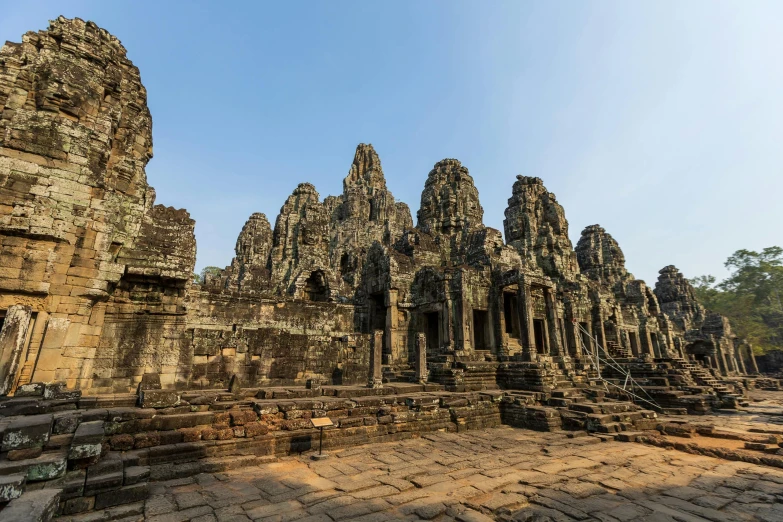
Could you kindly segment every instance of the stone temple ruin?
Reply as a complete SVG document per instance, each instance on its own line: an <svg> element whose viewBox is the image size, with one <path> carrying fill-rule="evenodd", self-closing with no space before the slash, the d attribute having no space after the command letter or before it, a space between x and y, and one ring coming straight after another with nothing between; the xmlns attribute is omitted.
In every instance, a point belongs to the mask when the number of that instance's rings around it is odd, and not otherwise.
<svg viewBox="0 0 783 522"><path fill-rule="evenodd" d="M60 17L45 31L25 34L20 44L8 43L0 50L0 315L0 434L0 502L10 500L34 484L39 504L66 514L138 500L146 495L148 481L218 468L231 455L252 459L307 450L311 442L310 417L330 416L338 427L325 440L331 448L434 430L459 430L501 424L538 429L586 429L605 433L655 428L657 413L704 413L716 408L736 408L745 388L761 382L751 347L733 334L727 319L700 306L688 281L674 266L663 267L654 288L627 272L621 247L600 225L587 226L574 249L563 208L538 177L517 176L508 199L503 232L485 226L478 192L468 169L455 159L440 160L427 175L415 224L408 206L388 191L379 156L371 145L359 144L339 196L321 198L313 185L302 182L284 202L273 228L265 214L252 214L239 234L232 264L199 284L192 283L196 252L193 220L186 211L155 204L155 191L148 185L144 168L152 156L151 118L140 74L117 39L93 24Z"/></svg>

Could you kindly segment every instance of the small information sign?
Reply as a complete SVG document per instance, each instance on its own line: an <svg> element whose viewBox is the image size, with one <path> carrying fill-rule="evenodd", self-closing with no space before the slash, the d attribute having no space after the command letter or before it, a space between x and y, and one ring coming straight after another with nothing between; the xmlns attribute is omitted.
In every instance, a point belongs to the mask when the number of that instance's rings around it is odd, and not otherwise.
<svg viewBox="0 0 783 522"><path fill-rule="evenodd" d="M313 427L320 428L332 426L334 425L330 418L326 417L322 417L324 418L311 418L311 420Z"/></svg>

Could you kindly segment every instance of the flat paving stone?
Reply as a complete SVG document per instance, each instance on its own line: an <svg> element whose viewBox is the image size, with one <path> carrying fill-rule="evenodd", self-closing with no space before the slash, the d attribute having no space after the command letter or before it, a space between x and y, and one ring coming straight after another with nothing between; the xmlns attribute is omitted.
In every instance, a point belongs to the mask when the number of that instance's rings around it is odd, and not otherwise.
<svg viewBox="0 0 783 522"><path fill-rule="evenodd" d="M173 481L153 483L151 496L144 504L144 517L152 522L294 520L310 522L409 520L459 521L464 522L530 520L537 516L558 520L653 521L688 520L783 520L783 469L662 449L637 442L607 441L593 446L580 443L590 437L568 438L565 432L542 433L505 427L459 433L432 433L423 437L334 452L332 460L316 463L306 455L286 457L271 463ZM95 520L95 512L68 518L72 522ZM721 418L722 427L732 423ZM746 429L747 416L740 417Z"/></svg>

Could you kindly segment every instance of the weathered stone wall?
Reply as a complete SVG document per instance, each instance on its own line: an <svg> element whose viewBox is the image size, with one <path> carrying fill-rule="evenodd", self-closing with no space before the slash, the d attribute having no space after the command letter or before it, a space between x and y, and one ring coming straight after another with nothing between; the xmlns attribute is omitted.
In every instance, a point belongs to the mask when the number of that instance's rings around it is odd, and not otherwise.
<svg viewBox="0 0 783 522"><path fill-rule="evenodd" d="M380 159L371 145L359 144L339 195L321 199L313 184L300 183L283 205L272 229L266 215L253 213L239 234L232 264L199 285L191 285L196 250L193 221L186 211L157 205L143 169L152 156L151 120L139 74L118 40L92 23L58 18L47 31L26 34L21 44L6 44L0 51L0 314L17 317L19 309L29 310L26 326L9 320L0 333L0 379L4 389L33 381L64 381L68 386L102 393L134 390L145 373L158 373L162 387L225 386L234 374L250 385L294 384L312 379L333 383L362 383L367 379L371 338L379 340L386 379L412 379L412 361L426 359L436 378L454 387L496 386L499 361L515 360L505 381L539 387L584 382L592 368L582 352L598 343L619 358L692 357L724 375L745 374L755 368L749 347L732 334L727 319L701 308L686 280L671 266L662 271L655 291L628 273L619 244L598 225L585 228L575 250L570 242L565 211L539 178L518 176L505 212L504 233L484 226L480 197L467 168L454 158L437 162L425 180L415 229L407 205L397 202L387 187Z"/></svg>
<svg viewBox="0 0 783 522"><path fill-rule="evenodd" d="M205 292L192 292L188 302L190 310L187 327L182 345L188 359L186 366L188 373L178 384L191 387L227 385L232 375L237 374L244 383L251 385L305 384L309 379L330 384L365 384L367 377L370 336L354 333L354 306L331 303L294 300L271 300L253 297Z"/></svg>
<svg viewBox="0 0 783 522"><path fill-rule="evenodd" d="M0 51L0 105L2 109L0 143L0 310L16 305L32 306L35 327L23 351L18 381L64 381L71 387L91 388L94 376L92 366L101 337L106 306L124 277L130 274L157 277L163 286L190 278L195 249L191 225L172 229L179 241L165 243L168 212L152 206L155 194L147 184L144 167L152 156L151 120L138 70L129 60L119 40L90 22L61 18L52 22L48 30L24 35L21 44L7 43Z"/></svg>

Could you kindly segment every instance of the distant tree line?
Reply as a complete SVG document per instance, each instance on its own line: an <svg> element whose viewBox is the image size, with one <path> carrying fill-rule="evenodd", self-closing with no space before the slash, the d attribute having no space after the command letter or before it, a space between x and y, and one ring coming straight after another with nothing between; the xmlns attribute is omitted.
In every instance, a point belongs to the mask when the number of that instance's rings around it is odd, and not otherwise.
<svg viewBox="0 0 783 522"><path fill-rule="evenodd" d="M219 267L212 266L208 266L201 270L201 274L193 273L193 282L197 284L203 284L206 280L207 275L220 275L222 271Z"/></svg>
<svg viewBox="0 0 783 522"><path fill-rule="evenodd" d="M709 275L703 275L690 280L702 305L729 318L733 329L738 336L745 338L753 345L756 352L761 353L774 349L783 349L783 248L774 245L759 252L744 250L738 250L726 260L725 266L732 271L731 276L716 284L716 277Z"/></svg>

